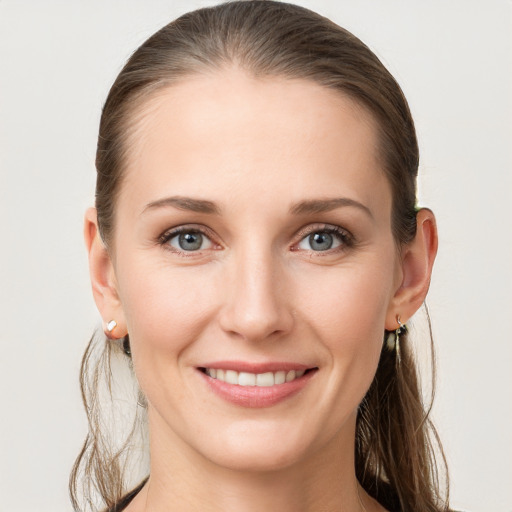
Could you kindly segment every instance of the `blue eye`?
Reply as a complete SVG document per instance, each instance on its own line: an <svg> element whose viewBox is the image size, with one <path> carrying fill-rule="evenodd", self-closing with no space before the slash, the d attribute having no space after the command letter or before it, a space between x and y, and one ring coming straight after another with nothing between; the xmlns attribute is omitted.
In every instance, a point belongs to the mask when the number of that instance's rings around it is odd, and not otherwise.
<svg viewBox="0 0 512 512"><path fill-rule="evenodd" d="M179 251L192 252L211 248L213 244L209 238L199 231L189 230L191 231L183 231L170 236L167 241L168 244Z"/></svg>
<svg viewBox="0 0 512 512"><path fill-rule="evenodd" d="M329 250L336 249L343 245L348 245L348 236L343 230L332 228L315 231L304 237L298 244L298 248L302 250L311 250L317 252L327 251Z"/></svg>

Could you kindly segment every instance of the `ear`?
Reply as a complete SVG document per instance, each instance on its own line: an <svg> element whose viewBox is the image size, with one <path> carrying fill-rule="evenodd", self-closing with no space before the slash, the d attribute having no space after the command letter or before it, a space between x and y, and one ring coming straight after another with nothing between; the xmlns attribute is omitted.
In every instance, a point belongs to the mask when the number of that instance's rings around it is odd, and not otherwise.
<svg viewBox="0 0 512 512"><path fill-rule="evenodd" d="M114 339L121 338L127 334L126 323L120 299L117 290L117 285L115 277L114 267L109 253L99 234L97 218L97 212L95 208L90 208L85 212L84 227L84 237L89 259L89 268L93 294L95 302L103 320L103 328L107 337ZM113 319L116 325L109 333L107 326Z"/></svg>
<svg viewBox="0 0 512 512"><path fill-rule="evenodd" d="M434 214L431 210L423 208L416 215L417 229L414 239L402 248L401 261L401 281L390 303L387 314L385 329L394 330L399 327L396 317L400 317L401 324L405 324L422 305L428 292L433 264L437 253L438 243L437 228Z"/></svg>

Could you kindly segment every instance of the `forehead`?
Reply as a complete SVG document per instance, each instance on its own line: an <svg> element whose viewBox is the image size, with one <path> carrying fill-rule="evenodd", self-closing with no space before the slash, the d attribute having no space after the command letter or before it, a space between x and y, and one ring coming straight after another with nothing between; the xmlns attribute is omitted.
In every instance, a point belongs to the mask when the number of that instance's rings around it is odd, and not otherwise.
<svg viewBox="0 0 512 512"><path fill-rule="evenodd" d="M292 80L278 77L255 78L238 69L230 69L206 75L197 75L160 90L136 109L131 119L132 128L127 147L127 156L121 196L129 196L129 203L140 207L165 195L192 195L222 202L247 192L251 197L279 192L283 203L300 201L308 190L318 196L329 196L335 187L361 201L376 202L381 188L387 202L390 192L378 158L376 125L371 115L362 107L341 93L306 80Z"/></svg>

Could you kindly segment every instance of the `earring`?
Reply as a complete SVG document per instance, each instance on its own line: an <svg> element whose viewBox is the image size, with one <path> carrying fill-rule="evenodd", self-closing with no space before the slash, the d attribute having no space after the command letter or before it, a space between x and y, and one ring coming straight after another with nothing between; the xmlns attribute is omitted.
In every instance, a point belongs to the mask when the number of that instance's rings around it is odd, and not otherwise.
<svg viewBox="0 0 512 512"><path fill-rule="evenodd" d="M117 326L117 322L114 320L110 320L107 324L107 330L109 333L113 331Z"/></svg>
<svg viewBox="0 0 512 512"><path fill-rule="evenodd" d="M114 320L110 320L106 325L104 332L107 338L111 340L116 339L114 335L113 336L113 332L117 326L117 322Z"/></svg>
<svg viewBox="0 0 512 512"><path fill-rule="evenodd" d="M406 325L401 323L399 314L397 316L397 322L399 326L395 331L392 331L387 335L386 344L387 349L392 352L395 351L398 364L400 364L401 360L400 349L400 334L407 331Z"/></svg>
<svg viewBox="0 0 512 512"><path fill-rule="evenodd" d="M128 335L126 335L126 336L122 338L122 347L123 351L126 356L131 357L131 349Z"/></svg>

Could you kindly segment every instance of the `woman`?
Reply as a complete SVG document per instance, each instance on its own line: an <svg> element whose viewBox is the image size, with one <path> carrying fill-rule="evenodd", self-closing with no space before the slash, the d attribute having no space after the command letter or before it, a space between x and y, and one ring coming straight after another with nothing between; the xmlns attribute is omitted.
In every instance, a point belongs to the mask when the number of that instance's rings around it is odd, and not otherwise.
<svg viewBox="0 0 512 512"><path fill-rule="evenodd" d="M307 9L269 1L242 1L188 13L155 34L134 53L114 83L104 106L98 141L96 207L86 213L85 230L93 291L107 338L100 361L94 361L94 340L83 358L82 381L91 430L71 478L72 497L78 511L78 481L82 481L90 508L96 506L90 489L98 490L102 506L118 511L267 510L304 511L447 511L448 504L439 485L432 443L436 438L423 406L405 324L424 302L437 248L437 236L433 212L416 208L415 183L418 165L418 149L412 118L399 86L375 55L353 35ZM110 360L119 350L132 367L141 391L137 415L148 414L150 474L126 496L127 462L138 440L132 431L120 449L110 447L99 396L102 368L110 376Z"/></svg>

